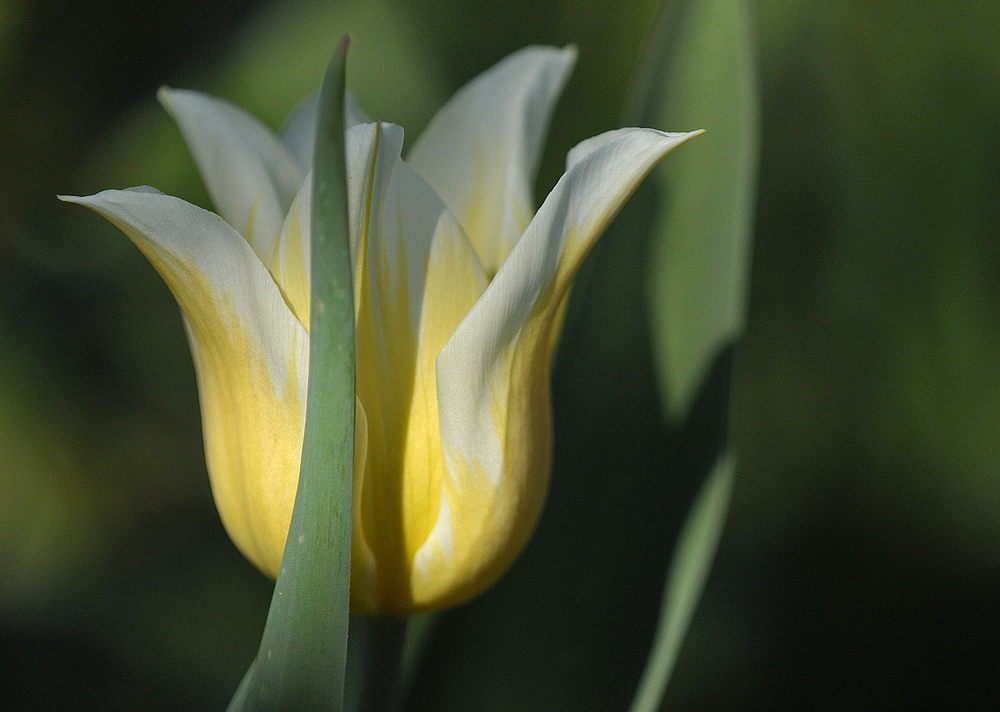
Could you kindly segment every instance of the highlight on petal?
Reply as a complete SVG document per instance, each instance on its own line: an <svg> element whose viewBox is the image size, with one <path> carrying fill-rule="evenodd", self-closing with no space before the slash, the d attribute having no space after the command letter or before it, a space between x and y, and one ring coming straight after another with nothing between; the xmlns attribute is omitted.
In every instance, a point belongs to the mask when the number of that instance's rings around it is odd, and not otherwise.
<svg viewBox="0 0 1000 712"><path fill-rule="evenodd" d="M308 363L308 333L288 308L272 278L242 236L215 214L148 188L105 192L93 196L61 198L93 209L121 229L145 255L168 284L182 310L197 372L208 466L215 501L227 531L240 550L266 574L277 575L292 510L301 453Z"/></svg>
<svg viewBox="0 0 1000 712"><path fill-rule="evenodd" d="M553 109L576 59L576 48L528 47L512 54L471 81L438 111L409 153L407 161L428 181L459 221L475 248L488 275L495 274L529 223L534 212L533 185L544 139Z"/></svg>
<svg viewBox="0 0 1000 712"><path fill-rule="evenodd" d="M214 205L219 214L242 234L262 260L273 250L273 243L278 237L286 214L301 184L304 172L283 145L263 123L242 109L224 100L193 91L164 88L157 93L160 101L176 120L205 182Z"/></svg>
<svg viewBox="0 0 1000 712"><path fill-rule="evenodd" d="M551 334L569 285L583 259L641 181L666 153L698 133L669 134L647 129L626 129L592 140L573 155L572 168L561 178L496 276L442 350L436 363L441 436L447 466L446 493L452 530L450 564L436 570L432 587L448 604L464 600L489 586L508 566L526 542L540 513L548 481L551 458L550 370L554 339Z"/></svg>

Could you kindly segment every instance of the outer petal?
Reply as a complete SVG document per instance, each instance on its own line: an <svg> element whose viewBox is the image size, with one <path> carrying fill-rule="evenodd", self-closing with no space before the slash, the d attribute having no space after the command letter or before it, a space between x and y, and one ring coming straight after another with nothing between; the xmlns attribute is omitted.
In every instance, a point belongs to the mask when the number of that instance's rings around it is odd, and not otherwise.
<svg viewBox="0 0 1000 712"><path fill-rule="evenodd" d="M501 269L443 349L437 363L441 436L449 473L444 490L453 549L432 557L425 598L445 605L460 602L483 590L508 566L526 542L539 515L547 487L551 456L550 364L553 325L570 282L587 253L640 182L666 153L695 134L668 134L646 129L623 130L584 144ZM436 546L433 534L426 546Z"/></svg>
<svg viewBox="0 0 1000 712"><path fill-rule="evenodd" d="M263 261L272 251L286 214L302 182L303 172L282 144L263 123L243 110L223 100L197 92L162 88L158 94L159 99L176 120L200 170L216 209L223 218L243 235Z"/></svg>
<svg viewBox="0 0 1000 712"><path fill-rule="evenodd" d="M244 239L218 216L177 199L146 188L63 199L90 207L120 228L143 252L171 288L183 313L198 377L208 467L215 499L224 525L239 549L264 572L276 576L290 520L300 462L308 365L308 334L286 305L273 280Z"/></svg>
<svg viewBox="0 0 1000 712"><path fill-rule="evenodd" d="M492 276L517 242L533 216L532 186L552 110L576 59L576 48L528 47L512 54L462 88L434 117L409 154L408 161L434 188L457 218L472 242L487 273Z"/></svg>

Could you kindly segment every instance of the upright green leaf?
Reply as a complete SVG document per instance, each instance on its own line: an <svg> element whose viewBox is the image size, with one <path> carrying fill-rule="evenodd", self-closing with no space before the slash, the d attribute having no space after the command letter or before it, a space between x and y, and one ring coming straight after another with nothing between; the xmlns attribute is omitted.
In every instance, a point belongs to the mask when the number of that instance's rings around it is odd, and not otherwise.
<svg viewBox="0 0 1000 712"><path fill-rule="evenodd" d="M661 164L654 175L660 197L651 240L647 290L657 368L665 414L675 423L683 422L714 361L743 331L756 185L759 130L757 87L749 8L743 0L666 0L658 16L629 105L627 122L668 130L706 129L707 133Z"/></svg>
<svg viewBox="0 0 1000 712"><path fill-rule="evenodd" d="M730 450L720 457L690 511L676 546L664 593L660 616L652 650L631 708L632 712L654 712L658 709L692 617L705 585L724 525L728 511L735 470L735 458Z"/></svg>
<svg viewBox="0 0 1000 712"><path fill-rule="evenodd" d="M355 413L354 315L349 254L344 137L344 73L347 44L346 36L328 69L320 95L320 110L315 148L312 218L310 364L302 463L290 528L259 651L229 707L233 711L325 712L342 710L349 609L353 456Z"/></svg>
<svg viewBox="0 0 1000 712"><path fill-rule="evenodd" d="M648 663L633 703L632 712L651 712L658 709L715 555L727 513L735 468L735 456L728 442L729 376L732 347L743 331L755 197L759 135L758 101L749 7L742 0L665 0L658 15L629 104L626 121L671 130L707 129L704 137L659 166L649 183L656 194L649 245L647 292L654 356L663 413L685 440L681 446L695 454L691 461L716 463L689 513L668 572L657 630Z"/></svg>

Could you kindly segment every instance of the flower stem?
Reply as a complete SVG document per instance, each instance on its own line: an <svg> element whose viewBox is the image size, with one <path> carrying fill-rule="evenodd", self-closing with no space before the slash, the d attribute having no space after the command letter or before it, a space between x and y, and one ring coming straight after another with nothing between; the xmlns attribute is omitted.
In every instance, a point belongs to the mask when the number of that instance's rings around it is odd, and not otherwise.
<svg viewBox="0 0 1000 712"><path fill-rule="evenodd" d="M381 616L368 620L368 643L366 647L366 659L358 712L396 712L401 701L401 683L402 661L407 623L406 619L389 616Z"/></svg>

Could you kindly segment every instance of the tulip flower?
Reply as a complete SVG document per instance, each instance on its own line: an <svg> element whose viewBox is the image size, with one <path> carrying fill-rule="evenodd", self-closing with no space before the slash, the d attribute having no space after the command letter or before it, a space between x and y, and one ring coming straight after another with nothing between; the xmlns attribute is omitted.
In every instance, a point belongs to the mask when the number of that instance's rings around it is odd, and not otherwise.
<svg viewBox="0 0 1000 712"><path fill-rule="evenodd" d="M638 184L665 154L692 136L641 129L617 129L582 142L568 154L566 171L535 214L531 187L550 115L575 59L575 49L530 47L511 55L461 89L437 114L403 161L403 129L390 123L367 123L349 106L345 138L356 331L356 431L351 578L351 608L363 613L404 615L461 603L492 585L525 546L543 508L552 457L551 366L572 279L586 255ZM145 187L65 199L91 208L119 227L144 253L168 284L180 305L196 368L209 475L221 519L237 547L266 574L277 576L292 510L300 464L309 350L310 169L316 102L305 104L277 137L256 119L225 101L197 93L163 89L159 98L177 121L204 179L218 215Z"/></svg>

